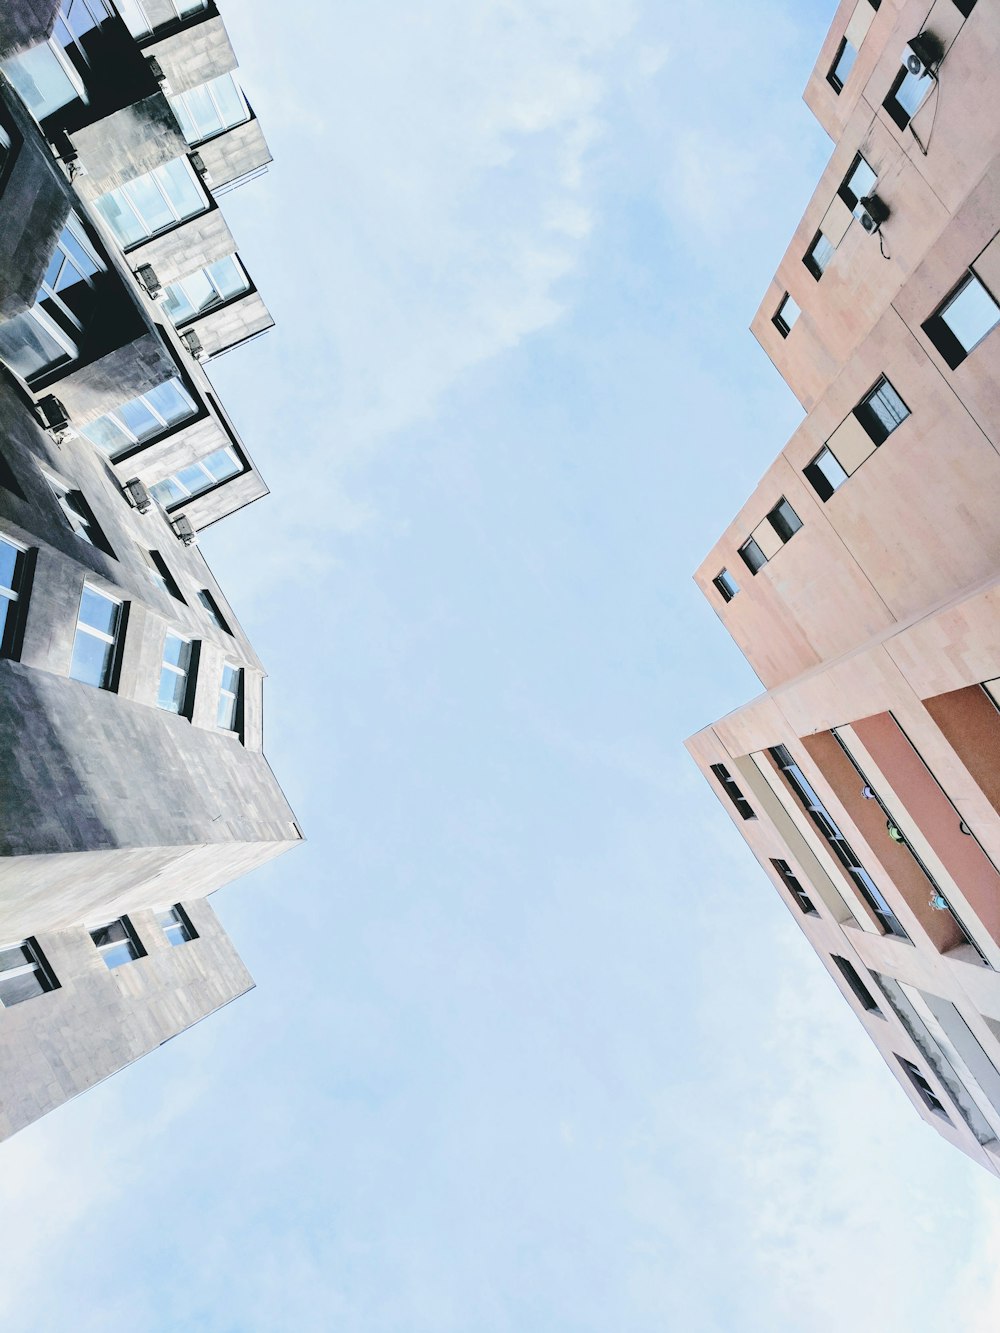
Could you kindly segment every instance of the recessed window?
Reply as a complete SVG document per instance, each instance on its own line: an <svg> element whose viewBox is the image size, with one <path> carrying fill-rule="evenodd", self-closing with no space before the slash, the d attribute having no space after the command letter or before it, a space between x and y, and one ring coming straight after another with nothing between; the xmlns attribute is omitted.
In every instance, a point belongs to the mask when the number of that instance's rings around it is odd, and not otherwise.
<svg viewBox="0 0 1000 1333"><path fill-rule="evenodd" d="M226 73L208 82L168 99L189 144L195 145L248 120L250 113L242 93L231 73Z"/></svg>
<svg viewBox="0 0 1000 1333"><path fill-rule="evenodd" d="M122 604L85 583L78 618L70 675L74 679L101 689L111 689L117 656L122 617Z"/></svg>
<svg viewBox="0 0 1000 1333"><path fill-rule="evenodd" d="M881 1016L881 1011L874 997L851 962L843 957L836 955L831 955L833 961L851 990L863 1008L868 1012Z"/></svg>
<svg viewBox="0 0 1000 1333"><path fill-rule="evenodd" d="M184 502L243 472L243 467L232 448L226 446L150 486L150 493L165 508Z"/></svg>
<svg viewBox="0 0 1000 1333"><path fill-rule="evenodd" d="M122 247L133 246L208 209L209 203L201 184L188 159L184 157L158 166L148 173L102 195L94 202Z"/></svg>
<svg viewBox="0 0 1000 1333"><path fill-rule="evenodd" d="M24 549L5 538L0 540L0 656L9 657L14 652L20 620L18 603L21 598L25 575L26 553Z"/></svg>
<svg viewBox="0 0 1000 1333"><path fill-rule="evenodd" d="M23 499L25 498L24 493L12 469L4 456L0 453L0 487Z"/></svg>
<svg viewBox="0 0 1000 1333"><path fill-rule="evenodd" d="M122 404L89 423L80 427L80 433L104 453L113 459L123 456L138 446L163 435L180 423L196 415L198 410L193 400L179 379L175 377Z"/></svg>
<svg viewBox="0 0 1000 1333"><path fill-rule="evenodd" d="M217 710L217 725L219 729L235 732L240 729L242 719L240 717L242 701L243 670L226 662L223 666Z"/></svg>
<svg viewBox="0 0 1000 1333"><path fill-rule="evenodd" d="M216 626L226 634L232 635L232 631L226 621L212 593L207 589L199 589L196 594L197 598Z"/></svg>
<svg viewBox="0 0 1000 1333"><path fill-rule="evenodd" d="M974 274L970 273L935 313L921 327L951 369L955 369L1000 321L1000 307L989 292Z"/></svg>
<svg viewBox="0 0 1000 1333"><path fill-rule="evenodd" d="M710 765L711 770L725 793L728 797L744 820L755 819L755 813L736 782L724 765L719 763Z"/></svg>
<svg viewBox="0 0 1000 1333"><path fill-rule="evenodd" d="M847 479L847 474L832 451L825 445L814 459L804 468L804 474L824 503Z"/></svg>
<svg viewBox="0 0 1000 1333"><path fill-rule="evenodd" d="M835 245L820 231L814 239L809 249L803 259L804 264L813 276L819 280L831 262L836 249Z"/></svg>
<svg viewBox="0 0 1000 1333"><path fill-rule="evenodd" d="M140 942L128 917L123 917L90 930L91 939L101 954L108 969L114 969L146 955Z"/></svg>
<svg viewBox="0 0 1000 1333"><path fill-rule="evenodd" d="M2 178L4 169L11 155L12 145L11 139L1 124L0 124L0 178Z"/></svg>
<svg viewBox="0 0 1000 1333"><path fill-rule="evenodd" d="M771 864L788 890L802 912L809 915L819 915L813 903L785 860L771 857Z"/></svg>
<svg viewBox="0 0 1000 1333"><path fill-rule="evenodd" d="M752 573L756 574L767 562L767 558L754 538L749 538L739 549L738 553Z"/></svg>
<svg viewBox="0 0 1000 1333"><path fill-rule="evenodd" d="M187 914L179 903L157 913L155 918L172 946L178 946L199 938Z"/></svg>
<svg viewBox="0 0 1000 1333"><path fill-rule="evenodd" d="M884 107L896 125L901 129L905 129L923 102L933 85L934 81L929 74L915 76L904 65L897 75L883 103Z"/></svg>
<svg viewBox="0 0 1000 1333"><path fill-rule="evenodd" d="M0 947L0 1006L7 1008L58 988L59 984L34 939L27 939L18 943Z"/></svg>
<svg viewBox="0 0 1000 1333"><path fill-rule="evenodd" d="M250 290L250 282L238 259L233 254L217 261L165 287L164 309L176 327L194 319L215 307Z"/></svg>
<svg viewBox="0 0 1000 1333"><path fill-rule="evenodd" d="M934 1091L930 1083L917 1066L909 1060L897 1055L896 1058L925 1106L932 1112L950 1123L950 1118L943 1104Z"/></svg>
<svg viewBox="0 0 1000 1333"><path fill-rule="evenodd" d="M57 478L47 473L43 474L67 524L76 535L91 545L109 554L113 553L109 544L82 492L71 488Z"/></svg>
<svg viewBox="0 0 1000 1333"><path fill-rule="evenodd" d="M165 637L157 704L162 709L182 715L186 714L190 690L192 645L190 641L168 632Z"/></svg>
<svg viewBox="0 0 1000 1333"><path fill-rule="evenodd" d="M834 62L827 75L827 81L839 95L854 65L857 55L857 49L845 38L840 42Z"/></svg>
<svg viewBox="0 0 1000 1333"><path fill-rule="evenodd" d="M786 292L775 314L772 318L772 322L782 336L786 338L800 315L800 309L794 300Z"/></svg>
<svg viewBox="0 0 1000 1333"><path fill-rule="evenodd" d="M158 551L137 547L148 578L156 586L177 600L184 603L184 599L174 578L166 562Z"/></svg>
<svg viewBox="0 0 1000 1333"><path fill-rule="evenodd" d="M875 388L854 408L854 415L875 444L880 445L910 415L909 410L886 377L881 377Z"/></svg>
<svg viewBox="0 0 1000 1333"><path fill-rule="evenodd" d="M857 154L851 168L838 190L838 195L852 212L860 200L869 196L877 182L877 175L862 155Z"/></svg>
<svg viewBox="0 0 1000 1333"><path fill-rule="evenodd" d="M739 586L728 570L724 568L713 580L713 584L727 603L733 599L739 592Z"/></svg>
<svg viewBox="0 0 1000 1333"><path fill-rule="evenodd" d="M787 500L782 498L767 515L767 519L784 544L802 527L802 521Z"/></svg>

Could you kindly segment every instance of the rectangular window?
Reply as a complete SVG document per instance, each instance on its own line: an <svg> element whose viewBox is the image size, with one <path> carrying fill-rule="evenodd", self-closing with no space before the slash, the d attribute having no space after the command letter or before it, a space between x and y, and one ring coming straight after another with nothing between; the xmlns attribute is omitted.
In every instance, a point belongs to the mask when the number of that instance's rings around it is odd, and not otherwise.
<svg viewBox="0 0 1000 1333"><path fill-rule="evenodd" d="M782 498L774 508L768 513L767 518L773 528L784 544L802 527L802 521L787 500Z"/></svg>
<svg viewBox="0 0 1000 1333"><path fill-rule="evenodd" d="M210 203L189 160L185 157L157 166L152 171L98 197L95 204L123 248L134 246L208 209Z"/></svg>
<svg viewBox="0 0 1000 1333"><path fill-rule="evenodd" d="M969 273L960 285L922 326L925 333L951 369L955 369L1000 321L1000 307L989 292L974 274Z"/></svg>
<svg viewBox="0 0 1000 1333"><path fill-rule="evenodd" d="M858 1001L867 1012L882 1016L881 1011L874 997L851 962L843 957L836 955L831 955L833 961Z"/></svg>
<svg viewBox="0 0 1000 1333"><path fill-rule="evenodd" d="M0 1007L9 1007L58 988L59 984L34 939L26 939L16 944L0 947Z"/></svg>
<svg viewBox="0 0 1000 1333"><path fill-rule="evenodd" d="M862 155L857 154L850 170L838 190L838 195L852 212L860 200L869 196L877 182L877 175Z"/></svg>
<svg viewBox="0 0 1000 1333"><path fill-rule="evenodd" d="M91 545L110 554L114 554L90 507L82 493L78 490L69 488L65 483L47 473L43 473L54 498L60 509L67 524L76 535Z"/></svg>
<svg viewBox="0 0 1000 1333"><path fill-rule="evenodd" d="M819 280L827 268L834 255L836 246L820 231L814 239L809 249L803 259L803 263L814 277Z"/></svg>
<svg viewBox="0 0 1000 1333"><path fill-rule="evenodd" d="M196 594L199 601L217 627L228 635L232 635L232 631L224 618L216 600L208 589L199 589Z"/></svg>
<svg viewBox="0 0 1000 1333"><path fill-rule="evenodd" d="M114 461L137 447L165 434L180 423L196 415L199 409L179 379L175 377L122 404L89 423L80 427L80 433Z"/></svg>
<svg viewBox="0 0 1000 1333"><path fill-rule="evenodd" d="M177 584L172 575L168 565L159 552L155 550L148 550L143 547L137 547L145 568L147 576L153 584L180 602L185 602Z"/></svg>
<svg viewBox="0 0 1000 1333"><path fill-rule="evenodd" d="M889 381L883 375L876 385L855 408L853 414L877 447L910 415L909 410Z"/></svg>
<svg viewBox="0 0 1000 1333"><path fill-rule="evenodd" d="M846 480L848 475L830 449L826 445L804 470L804 474L824 503Z"/></svg>
<svg viewBox="0 0 1000 1333"><path fill-rule="evenodd" d="M146 955L145 951L128 917L123 917L98 927L90 929L91 939L101 954L107 967L112 970Z"/></svg>
<svg viewBox="0 0 1000 1333"><path fill-rule="evenodd" d="M970 16L977 0L953 0L960 13L966 18Z"/></svg>
<svg viewBox="0 0 1000 1333"><path fill-rule="evenodd" d="M749 538L739 549L738 553L754 576L767 562L767 558L757 543L753 538Z"/></svg>
<svg viewBox="0 0 1000 1333"><path fill-rule="evenodd" d="M196 145L248 120L250 113L242 93L231 72L168 99L189 145Z"/></svg>
<svg viewBox="0 0 1000 1333"><path fill-rule="evenodd" d="M101 689L111 689L117 659L122 618L122 604L85 583L81 601L70 673L71 678Z"/></svg>
<svg viewBox="0 0 1000 1333"><path fill-rule="evenodd" d="M739 592L739 586L728 570L724 568L713 580L713 584L727 603L733 599Z"/></svg>
<svg viewBox="0 0 1000 1333"><path fill-rule="evenodd" d="M935 1093L930 1083L917 1066L909 1060L897 1055L896 1058L925 1106L932 1112L950 1123L950 1119L944 1105Z"/></svg>
<svg viewBox="0 0 1000 1333"><path fill-rule="evenodd" d="M15 652L18 628L21 618L18 614L24 579L26 559L25 550L4 537L0 542L0 656L9 657Z"/></svg>
<svg viewBox="0 0 1000 1333"><path fill-rule="evenodd" d="M243 472L244 468L232 448L226 446L150 486L151 494L163 508L169 508L201 494Z"/></svg>
<svg viewBox="0 0 1000 1333"><path fill-rule="evenodd" d="M735 781L725 766L721 764L711 764L710 768L723 790L744 820L755 819L755 813Z"/></svg>
<svg viewBox="0 0 1000 1333"><path fill-rule="evenodd" d="M165 287L164 309L173 323L177 327L250 290L251 284L237 257L231 254Z"/></svg>
<svg viewBox="0 0 1000 1333"><path fill-rule="evenodd" d="M857 55L856 48L845 38L840 42L835 59L827 75L827 81L838 95L841 91L854 65Z"/></svg>
<svg viewBox="0 0 1000 1333"><path fill-rule="evenodd" d="M187 914L179 903L172 906L156 913L157 921L172 946L177 946L199 938Z"/></svg>
<svg viewBox="0 0 1000 1333"><path fill-rule="evenodd" d="M813 903L793 873L788 863L784 859L771 858L771 864L801 910L805 914L818 916L819 914Z"/></svg>
<svg viewBox="0 0 1000 1333"><path fill-rule="evenodd" d="M190 689L190 673L192 653L192 642L168 632L165 637L157 702L160 708L182 715L186 715Z"/></svg>
<svg viewBox="0 0 1000 1333"><path fill-rule="evenodd" d="M934 82L930 75L915 76L904 65L898 73L882 105L890 117L901 130L905 129L925 99Z"/></svg>
<svg viewBox="0 0 1000 1333"><path fill-rule="evenodd" d="M800 315L800 309L794 300L786 293L772 319L772 322L782 336L786 338Z"/></svg>
<svg viewBox="0 0 1000 1333"><path fill-rule="evenodd" d="M149 15L143 0L116 0L116 5L124 22L132 36L140 40L152 35L153 30L207 9L208 0L168 0L168 6L171 11L169 18L162 18L154 24ZM161 13L164 5L158 4L155 11Z"/></svg>
<svg viewBox="0 0 1000 1333"><path fill-rule="evenodd" d="M243 674L242 669L226 662L223 667L217 711L217 726L221 729L234 732L239 730L242 722L241 714Z"/></svg>

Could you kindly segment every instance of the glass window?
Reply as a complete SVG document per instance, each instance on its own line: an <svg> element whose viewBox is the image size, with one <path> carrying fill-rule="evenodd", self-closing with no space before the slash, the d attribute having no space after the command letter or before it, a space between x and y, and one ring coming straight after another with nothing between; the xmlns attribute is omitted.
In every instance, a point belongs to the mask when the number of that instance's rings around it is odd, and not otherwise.
<svg viewBox="0 0 1000 1333"><path fill-rule="evenodd" d="M71 678L98 688L110 689L121 624L122 603L85 584L81 600L70 673Z"/></svg>
<svg viewBox="0 0 1000 1333"><path fill-rule="evenodd" d="M804 470L804 474L824 502L846 481L848 475L834 454L828 447L824 446L817 456Z"/></svg>
<svg viewBox="0 0 1000 1333"><path fill-rule="evenodd" d="M909 415L909 410L887 379L883 376L876 386L858 405L854 410L854 415L876 445L880 445Z"/></svg>
<svg viewBox="0 0 1000 1333"><path fill-rule="evenodd" d="M710 765L711 771L728 797L744 820L755 819L755 813L736 782L731 775L725 765L717 763Z"/></svg>
<svg viewBox="0 0 1000 1333"><path fill-rule="evenodd" d="M166 508L203 493L214 486L239 474L244 470L232 449L228 447L217 451L150 486L150 492L157 501Z"/></svg>
<svg viewBox="0 0 1000 1333"><path fill-rule="evenodd" d="M88 102L87 94L79 75L57 40L53 38L4 62L2 68L20 98L38 122L75 101Z"/></svg>
<svg viewBox="0 0 1000 1333"><path fill-rule="evenodd" d="M239 708L242 685L242 669L226 662L223 668L217 712L217 726L221 729L236 732L239 728Z"/></svg>
<svg viewBox="0 0 1000 1333"><path fill-rule="evenodd" d="M916 76L904 67L899 72L883 104L890 116L900 129L905 129L927 95L933 85L933 79L927 74Z"/></svg>
<svg viewBox="0 0 1000 1333"><path fill-rule="evenodd" d="M59 984L50 970L35 940L27 939L16 944L0 947L0 1006L9 1007L57 988Z"/></svg>
<svg viewBox="0 0 1000 1333"><path fill-rule="evenodd" d="M739 585L727 569L723 568L713 580L714 585L728 604L739 592Z"/></svg>
<svg viewBox="0 0 1000 1333"><path fill-rule="evenodd" d="M809 915L819 915L813 903L792 871L786 860L774 858L770 858L772 866L779 876L783 884L789 891L802 912Z"/></svg>
<svg viewBox="0 0 1000 1333"><path fill-rule="evenodd" d="M868 1012L881 1016L881 1011L876 1000L862 979L857 970L849 960L837 955L831 955L833 961L862 1007Z"/></svg>
<svg viewBox="0 0 1000 1333"><path fill-rule="evenodd" d="M80 432L103 452L113 459L119 457L139 445L162 435L184 420L196 415L198 410L193 400L178 378L174 378L134 398L80 428Z"/></svg>
<svg viewBox="0 0 1000 1333"><path fill-rule="evenodd" d="M857 55L856 48L844 37L839 46L835 60L827 76L827 80L833 88L839 94L854 65Z"/></svg>
<svg viewBox="0 0 1000 1333"><path fill-rule="evenodd" d="M178 946L197 938L197 934L187 914L179 903L171 907L157 912L156 918L164 933L172 946Z"/></svg>
<svg viewBox="0 0 1000 1333"><path fill-rule="evenodd" d="M75 534L90 544L110 554L111 550L85 498L79 490L71 489L55 477L45 473L45 478L66 522Z"/></svg>
<svg viewBox="0 0 1000 1333"><path fill-rule="evenodd" d="M787 542L802 526L802 521L787 500L782 498L778 503L767 515L769 522L783 542Z"/></svg>
<svg viewBox="0 0 1000 1333"><path fill-rule="evenodd" d="M855 158L851 168L840 187L838 194L852 211L861 199L869 196L877 183L877 175L862 155L858 154Z"/></svg>
<svg viewBox="0 0 1000 1333"><path fill-rule="evenodd" d="M160 552L139 546L137 548L144 565L147 576L153 584L179 601L185 602L181 592Z"/></svg>
<svg viewBox="0 0 1000 1333"><path fill-rule="evenodd" d="M154 27L162 27L166 24L202 11L207 7L208 0L170 0L171 16L157 24L152 23L142 0L116 0L117 7L130 33L139 40L153 34ZM158 13L163 6L157 6Z"/></svg>
<svg viewBox="0 0 1000 1333"><path fill-rule="evenodd" d="M739 549L739 554L753 575L767 563L767 558L758 544L753 538L749 538Z"/></svg>
<svg viewBox="0 0 1000 1333"><path fill-rule="evenodd" d="M123 917L114 921L90 930L91 939L100 952L107 967L113 969L142 957L145 953L128 917Z"/></svg>
<svg viewBox="0 0 1000 1333"><path fill-rule="evenodd" d="M191 642L169 632L165 638L157 703L164 710L182 714L186 711L189 688L189 676L192 652Z"/></svg>
<svg viewBox="0 0 1000 1333"><path fill-rule="evenodd" d="M818 281L832 260L836 248L833 244L821 231L815 238L803 261L807 268Z"/></svg>
<svg viewBox="0 0 1000 1333"><path fill-rule="evenodd" d="M199 589L196 594L199 601L217 627L225 633L231 635L232 631L226 622L216 601L209 589Z"/></svg>
<svg viewBox="0 0 1000 1333"><path fill-rule="evenodd" d="M943 309L940 317L952 332L966 352L971 351L992 329L1000 320L1000 308L980 281L972 275Z"/></svg>
<svg viewBox="0 0 1000 1333"><path fill-rule="evenodd" d="M249 111L242 94L231 73L227 73L206 83L168 99L189 144L194 145L249 119Z"/></svg>
<svg viewBox="0 0 1000 1333"><path fill-rule="evenodd" d="M165 287L165 308L174 325L179 325L250 289L250 282L238 259L233 254Z"/></svg>
<svg viewBox="0 0 1000 1333"><path fill-rule="evenodd" d="M132 246L180 222L207 210L208 200L200 183L187 158L179 158L155 168L150 172L101 196L94 202L123 248Z"/></svg>
<svg viewBox="0 0 1000 1333"><path fill-rule="evenodd" d="M771 321L778 330L782 337L787 337L798 318L801 312L796 302L786 293Z"/></svg>
<svg viewBox="0 0 1000 1333"><path fill-rule="evenodd" d="M17 604L21 596L26 560L26 552L8 539L0 539L0 656L10 656L13 650L18 621Z"/></svg>
<svg viewBox="0 0 1000 1333"><path fill-rule="evenodd" d="M935 1114L946 1120L950 1120L944 1105L937 1096L928 1080L914 1063L902 1057L896 1057L924 1105Z"/></svg>

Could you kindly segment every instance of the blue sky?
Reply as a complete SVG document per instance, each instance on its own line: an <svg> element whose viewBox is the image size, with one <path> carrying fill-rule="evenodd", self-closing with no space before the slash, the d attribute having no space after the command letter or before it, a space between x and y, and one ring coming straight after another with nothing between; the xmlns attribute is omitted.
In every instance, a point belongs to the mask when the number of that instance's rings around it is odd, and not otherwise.
<svg viewBox="0 0 1000 1333"><path fill-rule="evenodd" d="M1000 1324L1000 1195L994 1182L922 1125L682 749L683 737L750 697L758 686L689 577L800 418L798 406L745 330L830 149L799 97L833 11L832 0L425 0L424 4L231 0L224 13L277 162L264 180L228 198L227 215L279 328L213 369L221 393L274 494L206 535L202 545L269 669L266 748L310 839L303 849L221 893L214 902L259 983L253 994L5 1146L0 1317L18 1329L176 1333L875 1333L946 1328L985 1333Z"/></svg>

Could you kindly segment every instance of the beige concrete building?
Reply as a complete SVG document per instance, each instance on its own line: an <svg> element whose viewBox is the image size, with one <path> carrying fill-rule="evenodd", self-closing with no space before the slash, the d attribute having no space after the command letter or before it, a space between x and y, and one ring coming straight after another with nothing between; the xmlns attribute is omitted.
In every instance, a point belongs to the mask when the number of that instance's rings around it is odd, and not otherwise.
<svg viewBox="0 0 1000 1333"><path fill-rule="evenodd" d="M1000 8L973 0L842 0L806 89L805 99L836 147L751 327L804 408L806 417L696 573L696 580L763 683L766 693L690 739L688 747L918 1112L947 1139L1000 1175L1000 111Z"/></svg>

